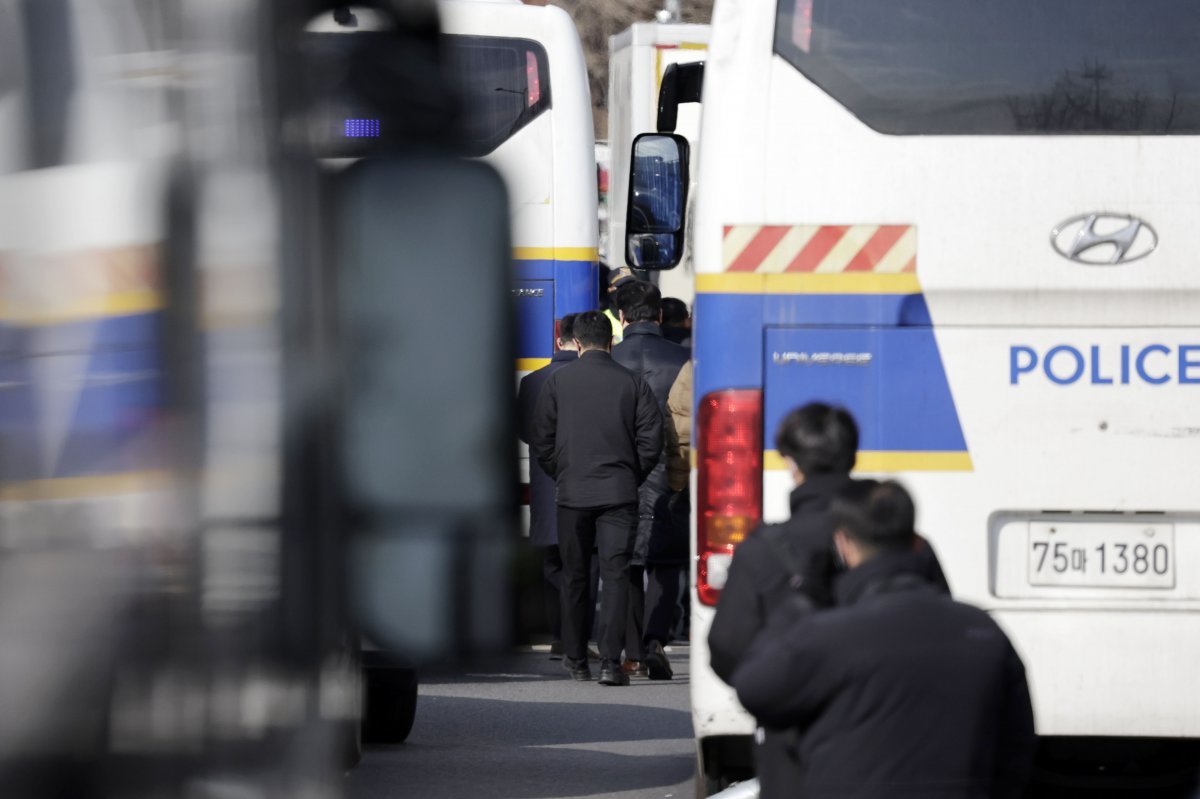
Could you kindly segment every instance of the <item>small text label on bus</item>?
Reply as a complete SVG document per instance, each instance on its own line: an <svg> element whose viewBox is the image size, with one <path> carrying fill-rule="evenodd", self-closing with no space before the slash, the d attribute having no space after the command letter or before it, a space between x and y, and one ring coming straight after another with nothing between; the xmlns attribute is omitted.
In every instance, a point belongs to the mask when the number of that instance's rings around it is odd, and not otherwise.
<svg viewBox="0 0 1200 799"><path fill-rule="evenodd" d="M1017 385L1040 376L1058 385L1071 385L1082 382L1094 385L1167 384L1200 384L1200 345L1180 345L1174 347L1162 344L1077 347L1061 344L1041 352L1035 347L1023 345L1010 346L1010 385Z"/></svg>

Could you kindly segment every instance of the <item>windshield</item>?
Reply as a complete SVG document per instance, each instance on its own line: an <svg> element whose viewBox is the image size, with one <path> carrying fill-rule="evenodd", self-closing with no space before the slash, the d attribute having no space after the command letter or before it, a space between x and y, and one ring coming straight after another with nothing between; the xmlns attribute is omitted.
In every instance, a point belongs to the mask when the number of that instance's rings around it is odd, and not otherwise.
<svg viewBox="0 0 1200 799"><path fill-rule="evenodd" d="M1200 31L1193 3L1186 0L859 0L780 0L774 50L876 131L894 134L1081 134L1194 134L1200 131Z"/></svg>
<svg viewBox="0 0 1200 799"><path fill-rule="evenodd" d="M406 107L404 99L412 94L390 85L388 64L396 58L396 40L391 34L375 32L313 33L306 36L305 53L319 87L320 107L314 113L315 136L325 157L349 157L365 155L403 128L405 116L421 113L422 109ZM448 81L459 102L462 117L459 125L463 155L474 157L487 155L551 106L547 56L542 45L528 40L490 37L447 35L441 38Z"/></svg>

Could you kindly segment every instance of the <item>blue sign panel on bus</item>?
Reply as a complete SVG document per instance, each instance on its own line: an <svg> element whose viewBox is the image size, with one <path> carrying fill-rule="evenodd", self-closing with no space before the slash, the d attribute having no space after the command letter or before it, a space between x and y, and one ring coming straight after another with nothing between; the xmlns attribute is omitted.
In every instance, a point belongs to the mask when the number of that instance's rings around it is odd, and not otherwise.
<svg viewBox="0 0 1200 799"><path fill-rule="evenodd" d="M770 441L785 413L812 400L845 406L856 418L861 428L860 449L875 451L966 451L966 445L932 328L768 328L766 337L765 360L765 431Z"/></svg>

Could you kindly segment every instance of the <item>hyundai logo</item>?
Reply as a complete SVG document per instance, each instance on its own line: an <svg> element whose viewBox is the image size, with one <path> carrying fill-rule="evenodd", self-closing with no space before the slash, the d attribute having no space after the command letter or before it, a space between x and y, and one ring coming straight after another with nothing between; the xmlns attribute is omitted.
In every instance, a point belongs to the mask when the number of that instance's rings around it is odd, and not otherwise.
<svg viewBox="0 0 1200 799"><path fill-rule="evenodd" d="M1131 215L1112 213L1090 213L1077 216L1062 222L1051 231L1051 245L1062 256L1076 262L1093 265L1112 265L1130 262L1147 256L1157 247L1158 239L1156 232L1149 224Z"/></svg>

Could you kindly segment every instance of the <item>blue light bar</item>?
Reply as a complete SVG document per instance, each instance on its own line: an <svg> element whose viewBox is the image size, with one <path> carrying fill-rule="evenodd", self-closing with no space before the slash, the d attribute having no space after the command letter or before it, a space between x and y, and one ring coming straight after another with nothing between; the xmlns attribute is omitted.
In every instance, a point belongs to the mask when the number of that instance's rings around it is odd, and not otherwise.
<svg viewBox="0 0 1200 799"><path fill-rule="evenodd" d="M349 138L376 138L380 137L380 121L371 119L346 119L344 122L344 137Z"/></svg>

